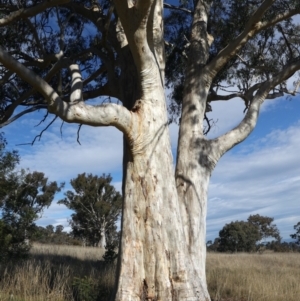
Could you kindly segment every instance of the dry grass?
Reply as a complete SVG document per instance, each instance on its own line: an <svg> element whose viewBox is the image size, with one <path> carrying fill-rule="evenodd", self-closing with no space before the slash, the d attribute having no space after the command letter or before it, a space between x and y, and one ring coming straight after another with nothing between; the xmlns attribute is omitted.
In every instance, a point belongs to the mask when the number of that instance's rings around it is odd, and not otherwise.
<svg viewBox="0 0 300 301"><path fill-rule="evenodd" d="M285 300L292 301L300 301L300 253L268 253L260 255L258 254L227 254L209 253L207 259L207 280L212 300L249 301L281 301Z"/></svg>
<svg viewBox="0 0 300 301"><path fill-rule="evenodd" d="M35 245L32 249L30 258L25 261L5 264L0 265L0 301L12 300L15 301L81 301L100 300L106 301L114 282L115 276L114 267L107 267L102 260L102 256L105 250L97 248L86 248L69 246ZM103 298L97 295L98 290L103 293Z"/></svg>
<svg viewBox="0 0 300 301"><path fill-rule="evenodd" d="M102 256L104 255L105 251L105 249L90 247L73 246L61 245L52 245L38 244L34 244L34 245L30 251L32 255L51 255L70 256L70 257L82 260L91 260L93 261L102 260Z"/></svg>
<svg viewBox="0 0 300 301"><path fill-rule="evenodd" d="M20 301L106 301L114 282L114 268L108 268L101 262L104 251L97 248L88 248L64 246L35 245L31 252L31 258L23 262L11 263L0 266L0 301L6 301L11 300ZM210 293L213 301L300 301L300 254L287 253L283 254L276 253L264 254L229 254L209 253L207 257L207 280ZM82 289L84 293L77 294Z"/></svg>

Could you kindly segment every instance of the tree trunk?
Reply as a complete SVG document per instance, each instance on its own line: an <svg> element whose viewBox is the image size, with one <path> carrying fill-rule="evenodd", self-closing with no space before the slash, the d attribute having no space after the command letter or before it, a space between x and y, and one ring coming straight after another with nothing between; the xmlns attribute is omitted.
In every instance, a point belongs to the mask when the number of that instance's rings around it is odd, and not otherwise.
<svg viewBox="0 0 300 301"><path fill-rule="evenodd" d="M178 199L175 183L167 117L163 89L159 88L155 93L150 93L150 99L139 100L134 108L134 133L138 133L136 137L129 137L130 153L126 168L124 183L124 200L122 220L122 234L118 266L116 291L113 300L123 301L160 300L167 301L198 300L210 300L206 287L205 277L199 274L187 247L185 235L182 227L181 208Z"/></svg>
<svg viewBox="0 0 300 301"><path fill-rule="evenodd" d="M98 247L101 248L103 248L104 249L106 245L106 240L105 229L105 225L102 225L100 231L100 239L98 243Z"/></svg>

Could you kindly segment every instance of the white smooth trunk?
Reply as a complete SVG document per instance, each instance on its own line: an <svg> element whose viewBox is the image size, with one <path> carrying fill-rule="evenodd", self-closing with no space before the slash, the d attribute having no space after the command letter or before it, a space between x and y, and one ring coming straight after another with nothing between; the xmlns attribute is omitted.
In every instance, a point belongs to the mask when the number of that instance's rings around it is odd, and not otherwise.
<svg viewBox="0 0 300 301"><path fill-rule="evenodd" d="M101 226L100 233L100 240L98 244L98 247L103 248L105 248L106 244L106 239L105 230L105 226Z"/></svg>
<svg viewBox="0 0 300 301"><path fill-rule="evenodd" d="M136 110L139 130L139 136L131 142L131 157L126 166L122 223L122 234L119 260L118 264L116 294L113 300L122 301L139 301L143 300L180 301L184 300L195 301L210 301L206 288L205 278L201 277L193 263L188 250L180 212L181 208L179 204L175 183L173 165L166 112L165 101L153 98L149 100L144 100L140 103L141 107ZM157 91L157 98L164 98L163 91Z"/></svg>

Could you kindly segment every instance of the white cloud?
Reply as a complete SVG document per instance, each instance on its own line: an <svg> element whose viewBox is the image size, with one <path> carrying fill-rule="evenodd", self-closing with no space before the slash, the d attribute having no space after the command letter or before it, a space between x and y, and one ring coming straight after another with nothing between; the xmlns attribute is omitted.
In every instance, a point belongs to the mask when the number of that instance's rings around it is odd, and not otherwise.
<svg viewBox="0 0 300 301"><path fill-rule="evenodd" d="M70 125L66 125L63 131L63 138L59 137L59 125L53 130L44 133L41 141L35 143L34 146L28 146L25 153L22 152L21 163L21 167L30 167L31 170L36 170L43 171L51 180L62 181L67 181L72 178L83 172L96 174L121 172L122 156L123 147L122 146L122 134L117 130L111 127L105 128L95 128L83 126L80 132L80 146L77 141L77 132L78 126ZM34 137L34 133L32 133L31 138ZM30 148L30 153L27 149ZM38 133L40 131L34 130Z"/></svg>

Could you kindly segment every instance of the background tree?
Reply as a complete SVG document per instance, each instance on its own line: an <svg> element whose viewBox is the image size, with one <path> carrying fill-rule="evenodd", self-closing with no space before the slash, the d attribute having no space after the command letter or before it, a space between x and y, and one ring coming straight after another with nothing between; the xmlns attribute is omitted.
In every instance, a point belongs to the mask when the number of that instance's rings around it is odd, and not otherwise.
<svg viewBox="0 0 300 301"><path fill-rule="evenodd" d="M113 239L113 235L112 233L116 231L116 223L120 217L121 212L122 200L120 193L111 185L112 177L104 174L100 177L82 173L70 181L74 191L66 191L66 198L58 202L65 205L70 209L75 211L70 222L70 223L74 237L85 237L91 245L96 245L103 248L106 246L106 239L109 238Z"/></svg>
<svg viewBox="0 0 300 301"><path fill-rule="evenodd" d="M35 226L34 222L40 215L44 208L49 207L54 197L55 193L59 191L63 185L58 186L56 182L48 182L43 173L37 172L29 172L22 169L18 171L16 169L19 159L17 151L5 151L6 142L2 134L0 136L0 213L1 219L0 232L1 248L0 252L3 260L9 257L20 257L26 254L30 247L28 243Z"/></svg>
<svg viewBox="0 0 300 301"><path fill-rule="evenodd" d="M277 240L280 240L280 234L276 224L273 224L274 218L263 216L257 214L255 215L250 215L247 220L250 223L258 228L261 237L260 239L266 241L267 238L272 237Z"/></svg>
<svg viewBox="0 0 300 301"><path fill-rule="evenodd" d="M124 202L123 206L121 252L114 299L119 301L152 299L171 300L209 300L205 274L206 247L205 243L207 194L210 175L222 155L249 136L256 124L260 108L265 99L272 99L286 95L295 95L299 87L298 76L294 78L295 86L290 86L287 81L300 69L299 45L300 29L296 16L300 14L300 0L260 0L256 1L236 0L202 0L170 2L148 0L80 1L61 0L31 1L22 0L17 2L5 0L1 6L0 32L3 42L0 48L1 100L1 122L3 126L30 112L45 109L53 115L52 122L58 117L67 122L96 126L114 126L124 133L123 186ZM205 135L212 125L207 115L213 101L230 100L238 97L245 102L245 114L240 124L230 131L210 141ZM180 114L179 135L174 177L164 85L170 87L172 103L171 108ZM100 99L89 105L84 102L101 96L107 97L107 104ZM112 103L113 97L123 104Z"/></svg>
<svg viewBox="0 0 300 301"><path fill-rule="evenodd" d="M219 237L217 238L216 239L215 237L214 242L210 241L207 242L207 249L208 251L212 251L214 252L218 251L219 247L220 239Z"/></svg>
<svg viewBox="0 0 300 301"><path fill-rule="evenodd" d="M291 237L291 238L295 239L297 244L300 245L300 222L299 222L295 225L294 226L295 231L296 229L296 233L290 235Z"/></svg>
<svg viewBox="0 0 300 301"><path fill-rule="evenodd" d="M222 252L251 252L256 250L256 242L260 240L260 234L258 228L250 223L242 221L237 221L235 222L231 222L230 224L226 224L223 228L219 233L220 240L219 241L219 246L218 250Z"/></svg>
<svg viewBox="0 0 300 301"><path fill-rule="evenodd" d="M12 172L7 179L7 181L10 185L6 186L4 199L2 199L1 218L5 226L7 235L11 236L9 252L10 256L19 256L20 252L26 252L29 248L29 242L34 231L35 227L35 222L40 216L45 208L48 208L53 200L56 193L60 191L64 184L59 185L55 182L49 182L42 172L33 172L31 173L24 170L20 171Z"/></svg>

